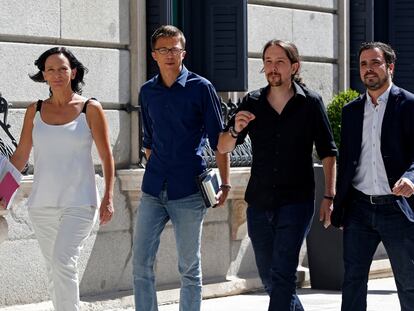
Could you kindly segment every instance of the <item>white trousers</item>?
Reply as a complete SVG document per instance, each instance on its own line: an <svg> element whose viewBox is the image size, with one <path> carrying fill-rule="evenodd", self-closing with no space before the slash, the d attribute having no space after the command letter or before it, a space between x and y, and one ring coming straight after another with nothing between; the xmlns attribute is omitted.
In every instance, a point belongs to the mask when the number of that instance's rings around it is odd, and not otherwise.
<svg viewBox="0 0 414 311"><path fill-rule="evenodd" d="M49 291L54 307L56 311L79 311L79 284L77 264L80 253L84 243L90 234L98 215L98 209L90 206L83 207L32 207L28 210L30 219L42 253L45 259L49 283Z"/></svg>

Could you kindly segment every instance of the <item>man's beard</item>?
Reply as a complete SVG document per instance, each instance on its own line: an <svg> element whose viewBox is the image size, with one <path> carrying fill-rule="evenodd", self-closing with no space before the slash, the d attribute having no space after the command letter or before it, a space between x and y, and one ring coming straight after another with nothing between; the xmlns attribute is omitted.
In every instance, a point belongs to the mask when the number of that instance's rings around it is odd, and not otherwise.
<svg viewBox="0 0 414 311"><path fill-rule="evenodd" d="M280 74L275 74L271 73L267 75L267 80L270 86L275 87L281 86L283 83Z"/></svg>
<svg viewBox="0 0 414 311"><path fill-rule="evenodd" d="M384 86L389 79L389 75L387 75L382 79L378 76L371 78L365 79L364 77L364 82L363 82L367 89L372 90L377 90Z"/></svg>

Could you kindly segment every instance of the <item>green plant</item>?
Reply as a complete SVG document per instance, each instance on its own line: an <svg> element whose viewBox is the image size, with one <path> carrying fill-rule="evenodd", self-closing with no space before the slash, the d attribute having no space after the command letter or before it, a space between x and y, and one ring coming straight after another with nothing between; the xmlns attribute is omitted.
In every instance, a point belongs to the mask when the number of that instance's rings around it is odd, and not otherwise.
<svg viewBox="0 0 414 311"><path fill-rule="evenodd" d="M331 101L327 106L327 113L333 132L335 143L339 149L340 141L341 121L341 117L342 109L345 105L355 99L359 94L356 90L349 89L339 93L333 97Z"/></svg>

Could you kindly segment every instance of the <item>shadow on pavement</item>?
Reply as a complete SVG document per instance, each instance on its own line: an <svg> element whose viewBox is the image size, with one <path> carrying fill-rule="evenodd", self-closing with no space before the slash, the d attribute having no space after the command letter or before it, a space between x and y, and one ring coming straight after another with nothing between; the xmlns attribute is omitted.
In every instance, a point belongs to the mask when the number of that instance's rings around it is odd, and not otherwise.
<svg viewBox="0 0 414 311"><path fill-rule="evenodd" d="M368 290L368 294L375 295L388 295L397 294L397 290Z"/></svg>
<svg viewBox="0 0 414 311"><path fill-rule="evenodd" d="M317 294L332 295L340 295L341 293L341 291L331 290L322 290L307 288L299 288L301 289L297 289L297 294L302 295L308 295L312 294L313 295Z"/></svg>

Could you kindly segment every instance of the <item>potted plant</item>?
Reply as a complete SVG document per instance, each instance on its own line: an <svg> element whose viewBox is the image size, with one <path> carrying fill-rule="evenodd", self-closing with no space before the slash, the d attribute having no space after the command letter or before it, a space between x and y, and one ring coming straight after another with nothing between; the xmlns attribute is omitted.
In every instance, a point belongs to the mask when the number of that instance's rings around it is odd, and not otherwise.
<svg viewBox="0 0 414 311"><path fill-rule="evenodd" d="M325 229L323 225L319 220L319 206L324 194L324 174L321 165L315 165L315 178L316 182L315 195L315 203L316 209L311 228L306 240L307 244L308 260L311 284L312 288L327 290L340 290L342 285L344 269L343 267L342 246L342 231L332 227ZM336 145L339 149L340 142L341 116L343 106L359 96L358 92L351 90L346 90L334 96L327 107L327 113L331 124Z"/></svg>

